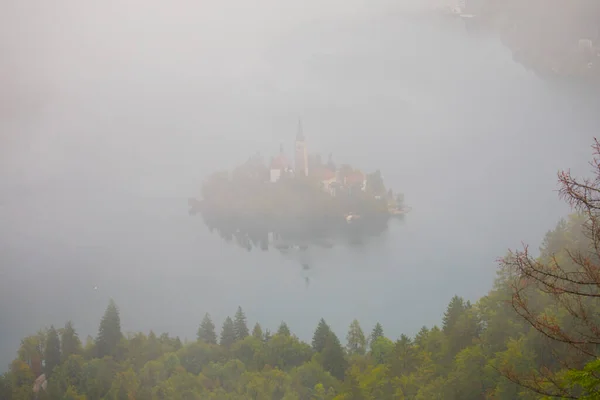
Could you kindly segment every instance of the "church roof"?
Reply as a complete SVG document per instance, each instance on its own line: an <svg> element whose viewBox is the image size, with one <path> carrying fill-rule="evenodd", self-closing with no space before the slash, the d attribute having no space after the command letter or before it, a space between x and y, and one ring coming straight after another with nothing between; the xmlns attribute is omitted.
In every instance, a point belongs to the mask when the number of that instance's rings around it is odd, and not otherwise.
<svg viewBox="0 0 600 400"><path fill-rule="evenodd" d="M284 169L290 166L290 164L286 157L282 154L279 155L272 160L270 168L273 169Z"/></svg>
<svg viewBox="0 0 600 400"><path fill-rule="evenodd" d="M359 183L363 183L365 179L365 175L361 172L357 171L355 171L345 177L345 184L347 185L351 185Z"/></svg>
<svg viewBox="0 0 600 400"><path fill-rule="evenodd" d="M335 171L325 167L317 168L314 172L315 175L319 180L324 181L333 179L337 176L336 175Z"/></svg>

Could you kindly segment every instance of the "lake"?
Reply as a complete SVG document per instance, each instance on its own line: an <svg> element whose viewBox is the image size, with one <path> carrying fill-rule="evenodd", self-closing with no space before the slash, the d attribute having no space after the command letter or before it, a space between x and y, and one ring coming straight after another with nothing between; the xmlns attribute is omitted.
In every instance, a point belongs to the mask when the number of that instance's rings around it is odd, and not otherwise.
<svg viewBox="0 0 600 400"><path fill-rule="evenodd" d="M448 301L455 293L475 302L492 287L498 258L524 241L537 248L544 235L569 209L556 197L556 172L563 167L587 174L593 136L600 127L597 100L544 82L513 62L510 52L495 38L470 36L457 21L410 17L382 7L368 12L325 14L246 39L236 37L220 47L188 34L196 32L187 18L178 31L165 28L164 35L131 28L117 17L117 34L123 35L119 47L90 28L74 23L65 27L67 33L82 32L98 40L93 50L82 47L82 56L50 39L43 45L54 53L38 56L47 67L46 76L33 67L20 77L31 75L42 88L29 96L40 102L28 103L2 122L9 150L0 155L0 370L15 356L20 338L43 327L72 320L82 339L95 332L110 297L120 306L123 330L166 332L193 340L203 314L210 311L217 326L241 304L251 325L256 321L274 331L283 319L300 338L309 340L321 316L327 320L344 342L348 324L356 317L367 332L379 321L389 337L416 333L422 325L439 324ZM368 172L380 169L388 186L402 193L413 210L402 222L393 222L384 238L368 247L310 252L311 270L304 272L297 257L273 252L245 251L210 234L200 218L188 216L187 198L198 195L202 178L214 170L232 167L258 151L267 156L277 154L280 143L291 153L298 117L302 117L309 152L333 153L334 162L348 162ZM154 18L169 22L181 16L155 13Z"/></svg>

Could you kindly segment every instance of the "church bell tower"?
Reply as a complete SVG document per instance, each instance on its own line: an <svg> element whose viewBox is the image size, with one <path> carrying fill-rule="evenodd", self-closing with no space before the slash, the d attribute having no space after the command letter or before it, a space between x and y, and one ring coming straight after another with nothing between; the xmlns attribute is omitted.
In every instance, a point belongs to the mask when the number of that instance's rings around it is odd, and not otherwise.
<svg viewBox="0 0 600 400"><path fill-rule="evenodd" d="M302 124L301 120L299 118L298 129L295 144L295 171L297 175L303 174L304 176L308 176L308 162L305 138L303 133Z"/></svg>

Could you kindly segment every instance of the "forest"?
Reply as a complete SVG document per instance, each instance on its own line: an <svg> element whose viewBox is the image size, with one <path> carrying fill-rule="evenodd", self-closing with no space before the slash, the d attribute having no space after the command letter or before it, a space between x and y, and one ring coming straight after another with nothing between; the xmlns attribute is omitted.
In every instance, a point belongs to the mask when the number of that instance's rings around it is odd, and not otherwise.
<svg viewBox="0 0 600 400"><path fill-rule="evenodd" d="M479 22L498 33L504 45L512 51L514 60L545 79L582 83L595 88L600 82L600 17L600 2L593 0L577 0L555 1L531 0L526 1L514 0L466 0L466 11L475 14Z"/></svg>
<svg viewBox="0 0 600 400"><path fill-rule="evenodd" d="M59 329L51 326L23 339L8 372L0 377L0 400L53 399L78 400L153 399L328 399L332 400L429 399L467 400L490 399L600 399L600 219L600 143L594 142L593 178L579 179L566 172L559 172L560 195L572 206L573 212L546 234L538 254L534 257L527 247L509 252L499 260L496 280L488 294L473 303L457 296L450 299L440 325L422 328L415 336L387 337L383 326L362 327L358 320L351 321L344 336L333 331L324 319L318 320L310 344L300 340L284 321L274 332L258 323L249 324L241 306L217 328L210 315L199 316L196 341L183 341L166 333L122 333L119 309L113 300L109 302L95 338L89 337L82 343L71 321Z"/></svg>

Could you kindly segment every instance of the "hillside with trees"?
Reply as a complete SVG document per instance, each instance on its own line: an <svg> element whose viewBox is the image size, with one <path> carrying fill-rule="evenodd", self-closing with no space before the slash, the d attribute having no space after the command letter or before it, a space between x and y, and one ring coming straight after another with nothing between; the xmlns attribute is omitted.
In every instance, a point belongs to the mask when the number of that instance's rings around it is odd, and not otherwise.
<svg viewBox="0 0 600 400"><path fill-rule="evenodd" d="M492 29L498 33L502 41L512 52L514 60L545 79L578 82L588 85L600 85L600 2L593 0L568 0L554 1L532 0L466 0L466 12L476 15L473 20L467 20L467 23L481 25Z"/></svg>
<svg viewBox="0 0 600 400"><path fill-rule="evenodd" d="M363 327L358 320L348 321L348 332L334 332L324 319L317 321L312 339L308 343L298 338L284 321L273 331L257 323L249 324L241 306L217 328L210 315L190 310L198 319L197 337L192 341L183 341L166 333L124 333L121 329L119 310L114 302L110 302L100 323L96 338L88 337L83 345L70 321L60 330L52 326L23 339L8 373L0 377L0 398L4 400L45 399L89 400L114 399L282 399L379 400L383 399L456 400L565 398L566 399L600 399L600 222L600 145L596 141L593 179L580 180L565 172L560 172L561 196L573 206L574 213L558 223L545 237L538 256L532 256L528 248L510 252L501 259L493 289L474 304L458 296L451 298L439 326L424 327L414 336L387 337L383 326Z"/></svg>

